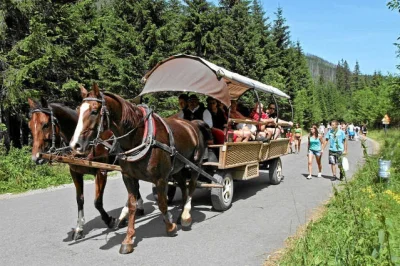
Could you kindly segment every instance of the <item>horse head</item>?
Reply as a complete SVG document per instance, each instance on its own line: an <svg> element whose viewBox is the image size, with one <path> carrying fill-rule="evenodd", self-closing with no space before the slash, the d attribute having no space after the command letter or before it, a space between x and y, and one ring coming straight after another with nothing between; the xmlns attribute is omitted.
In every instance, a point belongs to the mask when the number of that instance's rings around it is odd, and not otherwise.
<svg viewBox="0 0 400 266"><path fill-rule="evenodd" d="M46 100L42 99L40 104L28 98L28 102L30 106L30 114L29 127L32 133L33 140L32 153L32 159L35 163L39 164L43 164L46 160L37 158L37 153L47 151L51 149L55 143L56 139L59 139L59 127L55 124L53 115L51 109L50 109Z"/></svg>
<svg viewBox="0 0 400 266"><path fill-rule="evenodd" d="M87 154L90 150L91 142L96 139L99 139L102 133L109 128L108 121L108 113L104 96L100 91L98 85L93 83L92 91L88 92L82 85L80 86L81 94L83 100L82 104L78 108L78 123L71 141L70 142L70 147L78 154Z"/></svg>

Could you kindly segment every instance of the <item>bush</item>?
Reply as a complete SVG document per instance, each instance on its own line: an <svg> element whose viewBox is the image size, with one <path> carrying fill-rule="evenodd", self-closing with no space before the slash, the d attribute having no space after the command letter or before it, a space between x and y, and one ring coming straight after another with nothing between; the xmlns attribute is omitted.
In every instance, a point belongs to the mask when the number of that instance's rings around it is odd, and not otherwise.
<svg viewBox="0 0 400 266"><path fill-rule="evenodd" d="M46 188L46 187L64 184L71 183L71 178L68 167L67 165L57 165L53 166L47 165L35 165L31 158L31 154L30 147L24 147L19 149L12 147L7 155L4 146L0 146L0 193L11 193L22 192L33 189Z"/></svg>
<svg viewBox="0 0 400 266"><path fill-rule="evenodd" d="M293 241L281 259L278 265L399 265L400 253L400 175L398 171L400 164L400 132L393 131L385 137L382 133L375 132L374 136L381 140L381 153L376 156L365 156L366 162L364 166L350 182L345 181L343 189L339 191L335 189L335 195L327 206L326 214L318 221L309 223L305 235ZM390 182L383 182L378 176L378 159L382 156L389 158L392 162Z"/></svg>

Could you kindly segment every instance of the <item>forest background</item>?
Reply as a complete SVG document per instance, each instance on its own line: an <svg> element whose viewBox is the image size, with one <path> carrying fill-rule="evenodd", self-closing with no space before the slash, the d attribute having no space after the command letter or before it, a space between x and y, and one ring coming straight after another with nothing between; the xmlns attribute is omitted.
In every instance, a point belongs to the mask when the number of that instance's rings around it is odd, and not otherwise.
<svg viewBox="0 0 400 266"><path fill-rule="evenodd" d="M100 87L129 99L138 95L142 88L141 77L159 61L171 55L181 53L197 55L230 70L274 86L291 95L295 121L308 128L312 123L326 122L333 119L379 128L384 114L388 113L392 119L391 126L400 125L400 81L398 76L376 72L372 75L362 75L358 61L352 68L344 58L335 65L313 55L305 55L299 42L291 42L290 31L281 8L277 8L273 18L268 18L259 1L221 0L218 5L202 0L79 0L3 0L0 5L0 138L4 137L8 145L12 142L15 147L21 147L29 143L29 130L27 126L29 108L27 102L28 97L36 99L42 97L51 102L61 102L74 108L81 102L78 84L83 84L88 87L95 81ZM150 104L156 106L158 112L165 116L178 111L177 99L167 94L159 94L145 99ZM287 101L279 101L282 118L292 120L290 106ZM399 10L398 0L389 2L388 8ZM273 101L265 94L261 100L267 102Z"/></svg>

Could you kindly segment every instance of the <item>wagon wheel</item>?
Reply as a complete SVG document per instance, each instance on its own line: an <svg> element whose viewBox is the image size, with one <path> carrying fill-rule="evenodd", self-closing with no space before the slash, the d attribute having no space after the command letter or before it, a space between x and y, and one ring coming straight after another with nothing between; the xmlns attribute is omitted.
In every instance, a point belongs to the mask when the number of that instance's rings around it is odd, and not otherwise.
<svg viewBox="0 0 400 266"><path fill-rule="evenodd" d="M223 211L228 209L231 207L233 195L233 190L234 188L232 175L230 173L218 172L216 173L215 173L213 177L217 179L219 184L221 184L225 187L221 188L212 188L211 191L211 199L213 208L218 211Z"/></svg>
<svg viewBox="0 0 400 266"><path fill-rule="evenodd" d="M176 186L171 185L167 185L166 191L167 197L167 203L170 205L173 201L176 191ZM155 200L156 201L158 202L158 196L156 188L156 187L153 183L152 188L152 193Z"/></svg>
<svg viewBox="0 0 400 266"><path fill-rule="evenodd" d="M269 165L269 177L270 183L274 185L278 185L281 181L283 179L282 170L282 163L280 158L276 158L272 160Z"/></svg>

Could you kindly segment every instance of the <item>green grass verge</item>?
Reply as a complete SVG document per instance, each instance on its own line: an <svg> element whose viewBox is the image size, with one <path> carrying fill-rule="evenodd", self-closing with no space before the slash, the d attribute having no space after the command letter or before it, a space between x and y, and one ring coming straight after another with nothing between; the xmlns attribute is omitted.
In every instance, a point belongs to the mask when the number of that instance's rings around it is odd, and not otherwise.
<svg viewBox="0 0 400 266"><path fill-rule="evenodd" d="M65 164L50 166L52 165L35 165L32 161L30 147L24 147L21 149L11 148L8 154L5 154L5 150L0 144L0 194L9 193L21 193L30 190L50 187L64 184L73 183L69 171L69 167ZM95 178L91 175L84 175L85 180Z"/></svg>
<svg viewBox="0 0 400 266"><path fill-rule="evenodd" d="M276 263L280 265L400 265L400 176L398 172L400 165L400 132L393 130L386 136L381 132L372 132L368 135L379 141L381 145L380 155L369 156L364 153L366 162L362 169L358 171L350 182L346 181L340 189L334 189L334 196L327 205L324 215L317 221L312 221L308 224L305 233L289 242L287 248ZM383 182L378 176L378 159L382 156L389 158L392 162L390 182Z"/></svg>

